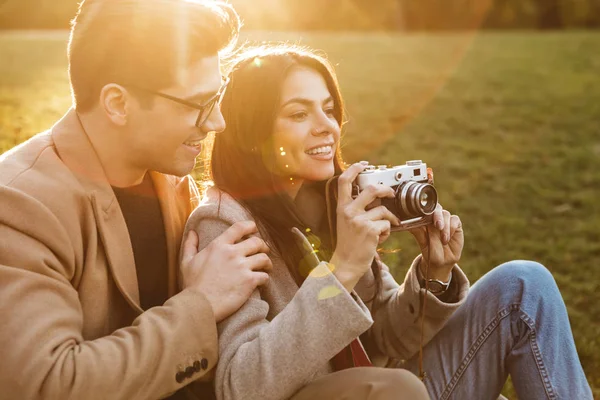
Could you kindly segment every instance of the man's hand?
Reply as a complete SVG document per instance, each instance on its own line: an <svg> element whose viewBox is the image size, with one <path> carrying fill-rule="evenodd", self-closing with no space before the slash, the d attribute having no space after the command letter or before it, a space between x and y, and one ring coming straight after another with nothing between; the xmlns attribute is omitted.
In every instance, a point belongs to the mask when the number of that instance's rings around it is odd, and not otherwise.
<svg viewBox="0 0 600 400"><path fill-rule="evenodd" d="M263 240L255 236L241 241L246 236L257 232L256 224L251 221L243 221L234 224L213 241L202 251L198 252L198 236L192 229L186 237L182 250L181 272L182 288L196 290L204 294L211 304L217 321L221 321L236 311L245 303L257 286L267 283L269 279L268 272L272 270L272 264L267 254L269 249Z"/></svg>
<svg viewBox="0 0 600 400"><path fill-rule="evenodd" d="M410 231L416 239L420 247L423 257L423 263L429 262L428 278L433 279L437 279L446 282L450 279L452 268L460 259L464 243L464 235L460 218L443 209L439 203L433 215L433 226L415 228ZM425 270L421 262L421 273L425 277ZM429 252L428 243L432 247ZM430 255L431 259L427 260Z"/></svg>

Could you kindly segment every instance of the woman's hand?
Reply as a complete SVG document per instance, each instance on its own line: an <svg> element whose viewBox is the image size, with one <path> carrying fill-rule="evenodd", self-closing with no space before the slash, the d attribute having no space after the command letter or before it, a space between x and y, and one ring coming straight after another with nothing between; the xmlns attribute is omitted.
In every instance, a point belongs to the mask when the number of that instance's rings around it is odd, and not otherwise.
<svg viewBox="0 0 600 400"><path fill-rule="evenodd" d="M338 182L337 227L337 241L335 250L331 260L334 267L334 273L348 291L352 290L358 281L371 266L378 244L390 235L391 224L399 225L399 219L383 205L368 209L366 208L377 199L395 196L392 188L381 185L373 185L366 188L353 200L352 195L352 185L359 173L363 171L367 164L358 163L353 165L340 175Z"/></svg>
<svg viewBox="0 0 600 400"><path fill-rule="evenodd" d="M450 279L452 268L460 259L464 243L464 235L460 218L443 209L439 203L433 215L433 225L420 227L410 230L410 231L416 239L420 247L423 258L421 265L421 273L425 277L425 268L424 263L429 262L428 279L436 279L446 282ZM428 243L431 249L428 248Z"/></svg>

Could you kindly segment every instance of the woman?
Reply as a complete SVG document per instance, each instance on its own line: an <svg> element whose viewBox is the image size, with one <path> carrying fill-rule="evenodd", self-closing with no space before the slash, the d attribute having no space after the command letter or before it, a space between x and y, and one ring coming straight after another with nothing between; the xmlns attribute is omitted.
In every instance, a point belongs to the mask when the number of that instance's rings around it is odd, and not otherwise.
<svg viewBox="0 0 600 400"><path fill-rule="evenodd" d="M306 50L287 46L253 48L242 53L233 65L230 84L221 105L228 128L216 136L211 152L210 169L215 186L207 190L205 202L192 214L186 228L198 231L202 248L237 220L253 219L258 223L260 235L269 245L273 269L269 283L257 290L246 304L219 325L220 359L216 373L215 389L219 399L409 399L428 398L423 387L415 377L420 367L419 346L426 342L423 361L426 390L432 398L496 399L509 373L521 399L562 398L592 398L577 356L564 305L550 272L533 262L511 262L496 268L479 281L469 293L469 281L457 265L464 244L460 219L439 207L434 214L434 226L412 230L424 256L416 257L401 286L397 284L376 255L377 246L389 236L391 226L399 222L385 207L370 207L376 199L394 195L390 187L372 186L353 199L350 185L366 166L358 162L342 172L340 140L343 117L343 103L333 69L325 59ZM324 181L340 173L337 212L336 246L332 245L325 212ZM434 293L424 293L423 275L440 282L443 290ZM419 314L424 310L423 326Z"/></svg>

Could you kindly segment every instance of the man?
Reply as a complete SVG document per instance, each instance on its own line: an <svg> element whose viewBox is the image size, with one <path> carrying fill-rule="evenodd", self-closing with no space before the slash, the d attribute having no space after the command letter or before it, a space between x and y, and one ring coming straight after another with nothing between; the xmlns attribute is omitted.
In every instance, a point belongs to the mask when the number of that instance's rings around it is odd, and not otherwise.
<svg viewBox="0 0 600 400"><path fill-rule="evenodd" d="M0 356L0 399L154 399L167 397L209 373L218 361L217 323L239 308L257 286L266 283L271 267L265 243L255 237L245 239L257 230L253 223L243 222L232 227L201 252L197 252L198 236L185 237L180 263L179 251L185 222L199 195L189 176L206 134L225 129L218 103L224 90L218 54L234 44L238 34L239 19L231 7L220 2L193 0L89 0L82 2L72 27L69 45L69 69L74 106L51 130L40 134L0 157ZM189 386L177 393L191 396Z"/></svg>

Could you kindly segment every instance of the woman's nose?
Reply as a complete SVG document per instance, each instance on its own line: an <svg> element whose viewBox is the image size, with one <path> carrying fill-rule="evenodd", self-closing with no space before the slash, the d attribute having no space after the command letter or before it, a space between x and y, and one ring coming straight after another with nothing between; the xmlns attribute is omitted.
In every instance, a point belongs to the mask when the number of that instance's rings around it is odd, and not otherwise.
<svg viewBox="0 0 600 400"><path fill-rule="evenodd" d="M315 122L315 126L312 131L312 135L318 135L335 134L339 130L339 126L336 120L327 115L325 112L321 112L318 118Z"/></svg>

